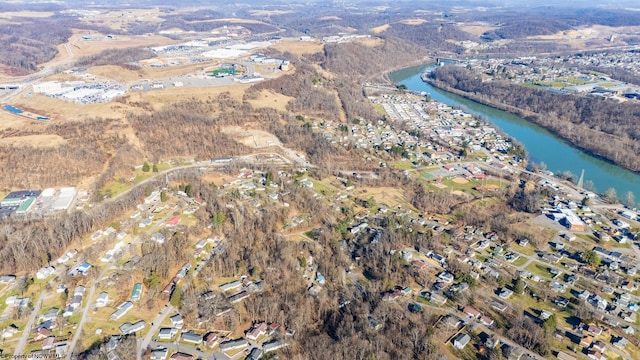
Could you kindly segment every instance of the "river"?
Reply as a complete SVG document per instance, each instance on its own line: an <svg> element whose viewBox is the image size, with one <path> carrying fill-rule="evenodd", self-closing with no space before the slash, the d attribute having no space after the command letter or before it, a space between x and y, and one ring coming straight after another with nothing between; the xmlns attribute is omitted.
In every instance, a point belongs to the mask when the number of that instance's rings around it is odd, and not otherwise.
<svg viewBox="0 0 640 360"><path fill-rule="evenodd" d="M484 117L502 131L524 145L529 155L529 160L538 163L544 162L548 170L555 173L569 171L578 177L584 169L584 182L591 181L596 191L602 193L611 188L615 189L619 198L623 200L628 192L633 192L636 201L640 201L640 175L603 160L579 149L574 147L543 128L519 117L436 88L421 80L420 76L423 72L433 69L433 65L426 66L422 65L397 71L390 74L390 79L396 83L407 85L410 90L429 93L433 100L453 106L459 106L471 113Z"/></svg>

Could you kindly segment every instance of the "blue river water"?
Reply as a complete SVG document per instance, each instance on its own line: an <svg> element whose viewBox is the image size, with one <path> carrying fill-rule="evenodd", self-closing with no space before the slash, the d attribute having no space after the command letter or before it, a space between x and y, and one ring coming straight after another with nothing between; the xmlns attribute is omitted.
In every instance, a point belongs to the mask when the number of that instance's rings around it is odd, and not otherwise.
<svg viewBox="0 0 640 360"><path fill-rule="evenodd" d="M390 74L391 81L405 85L410 90L429 93L433 100L453 106L458 106L463 108L468 112L484 117L503 132L515 139L525 147L529 155L530 161L546 164L547 169L555 173L568 171L578 177L584 169L584 182L591 181L596 191L602 193L611 188L615 189L619 198L624 199L628 192L633 192L636 201L640 201L640 174L622 168L574 147L548 131L519 117L436 88L422 81L420 75L424 72L432 69L434 65L408 68Z"/></svg>

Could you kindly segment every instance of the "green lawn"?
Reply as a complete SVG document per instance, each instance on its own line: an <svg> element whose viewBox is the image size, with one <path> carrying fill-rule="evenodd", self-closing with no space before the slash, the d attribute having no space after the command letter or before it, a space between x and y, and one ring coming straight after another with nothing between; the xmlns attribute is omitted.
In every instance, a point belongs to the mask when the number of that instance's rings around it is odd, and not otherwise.
<svg viewBox="0 0 640 360"><path fill-rule="evenodd" d="M528 260L526 257L523 257L521 256L513 262L511 264L516 267L519 267L525 264Z"/></svg>
<svg viewBox="0 0 640 360"><path fill-rule="evenodd" d="M534 274L536 274L547 279L552 279L552 275L547 269L551 267L550 266L546 264L541 263L537 261L533 261L532 263L528 265L525 269L529 271Z"/></svg>
<svg viewBox="0 0 640 360"><path fill-rule="evenodd" d="M413 166L410 161L396 161L392 163L392 167L399 170L408 170L413 169Z"/></svg>
<svg viewBox="0 0 640 360"><path fill-rule="evenodd" d="M312 182L314 186L313 188L315 192L325 196L329 196L333 194L334 193L334 189L328 185L324 183L314 179L308 178L308 180Z"/></svg>
<svg viewBox="0 0 640 360"><path fill-rule="evenodd" d="M530 245L525 246L521 246L516 243L514 243L514 244L510 246L510 249L517 252L528 256L532 256L536 254L536 249Z"/></svg>

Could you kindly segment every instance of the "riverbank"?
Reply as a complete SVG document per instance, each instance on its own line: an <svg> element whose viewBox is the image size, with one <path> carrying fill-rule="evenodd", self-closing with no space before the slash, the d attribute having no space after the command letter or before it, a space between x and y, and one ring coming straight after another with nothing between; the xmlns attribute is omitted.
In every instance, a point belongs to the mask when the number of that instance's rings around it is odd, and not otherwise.
<svg viewBox="0 0 640 360"><path fill-rule="evenodd" d="M434 86L422 80L420 75L433 69L435 65L427 64L423 67L414 67L389 74L389 78L395 86L405 85L409 90L419 93L427 93L432 100L453 107L458 107L471 114L475 115L497 127L503 133L525 147L530 161L540 164L544 163L547 170L557 173L570 172L575 177L584 171L584 183L585 189L601 193L610 188L615 189L618 195L625 198L628 193L634 194L636 199L640 199L640 175L625 169L572 145L558 136L555 131L549 131L533 122L515 115L511 112L492 107Z"/></svg>
<svg viewBox="0 0 640 360"><path fill-rule="evenodd" d="M555 127L551 126L544 122L540 121L540 115L538 114L496 101L481 94L467 92L454 88L443 82L429 77L427 71L419 76L423 81L436 88L465 98L466 99L509 113L531 122L553 133L561 139L574 147L579 149L592 156L609 163L620 167L630 171L636 174L640 174L640 169L633 168L628 166L624 163L611 158L604 150L596 147L589 147L585 146L586 141L577 141L585 138L591 138L606 139L606 142L618 144L625 147L624 140L613 135L590 129L580 127L580 133L586 133L586 136L578 136L569 129L563 129L559 126Z"/></svg>

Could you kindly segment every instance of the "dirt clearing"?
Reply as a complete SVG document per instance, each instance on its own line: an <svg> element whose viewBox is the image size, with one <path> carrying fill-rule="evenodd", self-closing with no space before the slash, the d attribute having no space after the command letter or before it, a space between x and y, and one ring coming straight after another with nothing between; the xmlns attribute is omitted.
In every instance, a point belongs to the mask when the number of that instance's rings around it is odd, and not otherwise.
<svg viewBox="0 0 640 360"><path fill-rule="evenodd" d="M372 28L371 31L377 34L381 33L389 29L390 28L390 24L385 24L380 26Z"/></svg>
<svg viewBox="0 0 640 360"><path fill-rule="evenodd" d="M202 181L205 183L212 183L216 185L217 186L222 186L222 185L230 183L235 180L235 178L231 176L223 174L217 173L213 173L215 174L206 174L202 176Z"/></svg>
<svg viewBox="0 0 640 360"><path fill-rule="evenodd" d="M258 93L257 99L247 101L255 108L262 108L260 107L272 108L281 111L287 111L286 106L289 101L294 100L294 98L290 97L277 93L272 92L267 90L263 90Z"/></svg>
<svg viewBox="0 0 640 360"><path fill-rule="evenodd" d="M469 181L465 179L460 177L455 177L457 178L452 179L453 182L457 184L467 184L468 182Z"/></svg>
<svg viewBox="0 0 640 360"><path fill-rule="evenodd" d="M422 19L408 19L400 21L400 23L408 25L420 25L427 22L426 20Z"/></svg>
<svg viewBox="0 0 640 360"><path fill-rule="evenodd" d="M274 134L259 130L242 128L238 126L223 127L222 132L234 138L238 142L244 145L255 148L260 148L272 146L282 146L280 141Z"/></svg>
<svg viewBox="0 0 640 360"><path fill-rule="evenodd" d="M311 54L323 51L324 45L319 41L281 41L276 44L270 47L283 52L287 51L296 55Z"/></svg>

